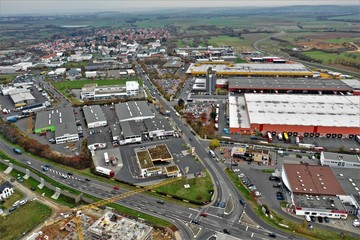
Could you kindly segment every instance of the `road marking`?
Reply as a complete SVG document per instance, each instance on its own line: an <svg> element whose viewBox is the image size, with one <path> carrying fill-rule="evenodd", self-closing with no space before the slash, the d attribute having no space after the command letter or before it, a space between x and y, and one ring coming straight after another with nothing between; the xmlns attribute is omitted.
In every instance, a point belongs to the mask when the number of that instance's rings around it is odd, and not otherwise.
<svg viewBox="0 0 360 240"><path fill-rule="evenodd" d="M191 218L192 214L191 215L190 213L189 218Z"/></svg>
<svg viewBox="0 0 360 240"><path fill-rule="evenodd" d="M246 226L245 232L246 231L247 231L249 227L250 226Z"/></svg>
<svg viewBox="0 0 360 240"><path fill-rule="evenodd" d="M254 234L253 232L251 235L251 238L253 238Z"/></svg>

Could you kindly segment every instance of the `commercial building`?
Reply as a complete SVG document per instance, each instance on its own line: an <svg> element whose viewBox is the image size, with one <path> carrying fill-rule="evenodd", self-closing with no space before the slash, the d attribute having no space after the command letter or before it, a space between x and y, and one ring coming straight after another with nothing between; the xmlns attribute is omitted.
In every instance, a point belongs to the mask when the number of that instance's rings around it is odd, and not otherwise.
<svg viewBox="0 0 360 240"><path fill-rule="evenodd" d="M71 55L66 59L70 62L75 62L86 61L90 61L92 58L93 57L92 54L73 54L75 55Z"/></svg>
<svg viewBox="0 0 360 240"><path fill-rule="evenodd" d="M144 123L146 127L146 134L148 134L150 138L162 136L169 136L174 134L174 129L172 128L167 120L157 119L159 118L156 118L152 119L146 119L145 118Z"/></svg>
<svg viewBox="0 0 360 240"><path fill-rule="evenodd" d="M298 63L294 64L285 64L263 63L240 63L236 64L228 62L199 62L191 64L186 73L197 76L198 75L206 75L209 69L210 69L214 72L219 76L231 75L234 76L267 76L300 77L313 77L313 73L309 70L303 65Z"/></svg>
<svg viewBox="0 0 360 240"><path fill-rule="evenodd" d="M194 84L192 88L193 91L206 91L206 78L196 78L194 82Z"/></svg>
<svg viewBox="0 0 360 240"><path fill-rule="evenodd" d="M104 134L100 133L101 134L95 134L89 135L87 139L87 143L89 150L94 150L106 148L107 144L107 142Z"/></svg>
<svg viewBox="0 0 360 240"><path fill-rule="evenodd" d="M99 218L96 222L87 229L89 235L89 239L93 240L106 239L111 240L120 239L143 240L151 240L152 238L151 233L152 227L136 221L127 218L119 215L110 211L106 211L104 215Z"/></svg>
<svg viewBox="0 0 360 240"><path fill-rule="evenodd" d="M261 93L287 93L310 94L349 94L353 92L353 89L342 81L335 79L323 79L301 78L268 78L258 77L256 78L229 78L229 83L228 90L232 92L241 93L252 93L256 92Z"/></svg>
<svg viewBox="0 0 360 240"><path fill-rule="evenodd" d="M31 94L31 90L30 89L21 87L22 88L13 88L8 90L7 92L10 97L14 103L15 105L23 103L27 105L27 104L31 104L35 102L35 97Z"/></svg>
<svg viewBox="0 0 360 240"><path fill-rule="evenodd" d="M329 166L335 168L347 168L360 169L360 157L357 155L344 154L340 153L324 152L323 150L320 155L320 162L322 166Z"/></svg>
<svg viewBox="0 0 360 240"><path fill-rule="evenodd" d="M93 128L105 126L107 125L107 121L105 116L104 113L99 105L92 105L90 106L84 106L83 109L82 107L85 118L86 123L88 128Z"/></svg>
<svg viewBox="0 0 360 240"><path fill-rule="evenodd" d="M121 122L132 121L132 120L137 121L141 121L145 119L150 119L155 118L155 115L150 108L147 102L143 101L135 101L137 102L132 102L120 103L115 105L115 111L120 123Z"/></svg>
<svg viewBox="0 0 360 240"><path fill-rule="evenodd" d="M120 126L121 128L122 134L118 140L119 140L119 144L122 145L134 143L141 143L142 141L142 133L146 132L144 126L142 122L130 121L126 121L124 122L120 122Z"/></svg>
<svg viewBox="0 0 360 240"><path fill-rule="evenodd" d="M73 110L71 107L64 107L48 111L38 112L36 117L35 128L35 133L41 133L46 131L50 131L55 132L55 138L56 144L66 143L67 142L78 141L79 139L78 131L76 125Z"/></svg>
<svg viewBox="0 0 360 240"><path fill-rule="evenodd" d="M340 197L346 195L344 191L331 170L330 167L313 165L295 164L290 164L284 163L282 170L282 181L290 193L294 211L295 211L296 215L301 215L318 216L341 219L347 219L348 213L341 200Z"/></svg>
<svg viewBox="0 0 360 240"><path fill-rule="evenodd" d="M357 134L360 134L360 125L358 112L360 108L360 100L359 96L326 95L306 95L300 94L296 95L282 94L246 94L243 96L229 96L229 118L230 132L234 133L253 134L255 131L264 133L269 132L273 134L286 132L290 135L300 135L313 137L324 136L328 137L339 138L347 136L352 137Z"/></svg>
<svg viewBox="0 0 360 240"><path fill-rule="evenodd" d="M99 86L96 84L85 84L83 88L81 89L80 96L82 100L92 100L111 99L128 96L135 96L139 94L139 83L136 81L127 81L125 85L113 85Z"/></svg>

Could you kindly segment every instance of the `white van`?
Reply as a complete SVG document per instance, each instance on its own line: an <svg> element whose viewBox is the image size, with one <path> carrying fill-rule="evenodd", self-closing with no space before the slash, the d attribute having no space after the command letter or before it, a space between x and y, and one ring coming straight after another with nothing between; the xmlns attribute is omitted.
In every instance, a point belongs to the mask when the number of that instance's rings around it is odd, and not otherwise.
<svg viewBox="0 0 360 240"><path fill-rule="evenodd" d="M306 215L304 216L307 222L311 222L311 217L308 215Z"/></svg>
<svg viewBox="0 0 360 240"><path fill-rule="evenodd" d="M360 225L360 220L359 219L355 219L352 224L354 227L359 227Z"/></svg>
<svg viewBox="0 0 360 240"><path fill-rule="evenodd" d="M17 201L15 202L14 202L12 206L15 207L19 206L20 202L21 201Z"/></svg>
<svg viewBox="0 0 360 240"><path fill-rule="evenodd" d="M19 204L22 205L26 204L28 200L26 199L22 199L24 200L21 200Z"/></svg>

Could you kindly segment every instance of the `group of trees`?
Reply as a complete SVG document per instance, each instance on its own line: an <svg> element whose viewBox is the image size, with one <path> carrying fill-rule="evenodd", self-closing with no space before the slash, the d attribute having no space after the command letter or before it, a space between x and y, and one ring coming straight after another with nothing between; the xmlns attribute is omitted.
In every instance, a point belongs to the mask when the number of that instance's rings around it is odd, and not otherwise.
<svg viewBox="0 0 360 240"><path fill-rule="evenodd" d="M86 145L86 141L83 143L80 155L76 156L71 156L60 153L52 150L49 145L44 145L33 139L29 137L18 129L15 125L4 121L0 119L0 134L12 143L17 145L24 149L25 151L37 156L43 158L68 166L73 167L77 169L82 169L90 167L92 163L91 155Z"/></svg>
<svg viewBox="0 0 360 240"><path fill-rule="evenodd" d="M192 112L187 112L185 115L186 121L199 135L200 137L204 138L205 136L208 138L214 138L215 136L215 125L212 119L209 119L206 112L201 113L199 117L197 118L196 119Z"/></svg>

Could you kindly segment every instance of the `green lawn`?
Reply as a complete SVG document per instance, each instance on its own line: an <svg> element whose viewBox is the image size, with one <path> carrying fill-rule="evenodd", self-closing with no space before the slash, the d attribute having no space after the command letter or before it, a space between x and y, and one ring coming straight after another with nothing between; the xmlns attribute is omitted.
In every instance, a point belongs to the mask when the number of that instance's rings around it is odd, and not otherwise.
<svg viewBox="0 0 360 240"><path fill-rule="evenodd" d="M66 68L81 68L87 66L92 62L89 61L83 61L79 62L67 62L65 65Z"/></svg>
<svg viewBox="0 0 360 240"><path fill-rule="evenodd" d="M1 240L7 240L18 239L24 234L22 233L27 233L40 223L44 221L45 219L51 215L52 210L47 206L39 202L35 201L31 201L22 206L10 214L6 216L1 218L0 223Z"/></svg>
<svg viewBox="0 0 360 240"><path fill-rule="evenodd" d="M360 59L360 53L339 53L341 54L333 53L329 53L321 51L306 51L308 52L303 52L304 54L317 60L322 60L324 64L325 63L329 63L329 59L330 60L333 62L331 63L335 63L336 59L343 59L349 61L359 61Z"/></svg>
<svg viewBox="0 0 360 240"><path fill-rule="evenodd" d="M7 84L11 82L15 77L17 75L13 74L4 74L0 75L0 84Z"/></svg>
<svg viewBox="0 0 360 240"><path fill-rule="evenodd" d="M355 37L353 38L340 38L326 39L325 42L334 43L343 44L341 43L351 42L355 42L360 41L360 37Z"/></svg>
<svg viewBox="0 0 360 240"><path fill-rule="evenodd" d="M72 89L80 89L85 85L83 84L88 84L95 83L99 85L99 86L110 85L118 85L125 84L127 80L128 81L139 81L139 85L141 82L138 78L134 77L134 78L107 80L85 80L69 81L53 82L52 85L59 90Z"/></svg>
<svg viewBox="0 0 360 240"><path fill-rule="evenodd" d="M233 37L222 35L221 36L213 37L209 40L209 44L214 47L225 46L231 46L235 48L241 46L243 46L243 40L238 37Z"/></svg>
<svg viewBox="0 0 360 240"><path fill-rule="evenodd" d="M0 201L0 208L4 210L9 208L13 205L12 204L18 200L22 199L24 195L20 192L18 190L14 189L14 193L2 203Z"/></svg>
<svg viewBox="0 0 360 240"><path fill-rule="evenodd" d="M186 185L186 180L184 179L179 180L169 185L159 187L154 190L161 193L167 194L188 200L191 200L197 202L202 202L209 201L211 198L209 191L213 191L213 185L209 174L206 174L206 177L200 177L188 179L188 183L190 186L190 188L184 188L185 183Z"/></svg>

